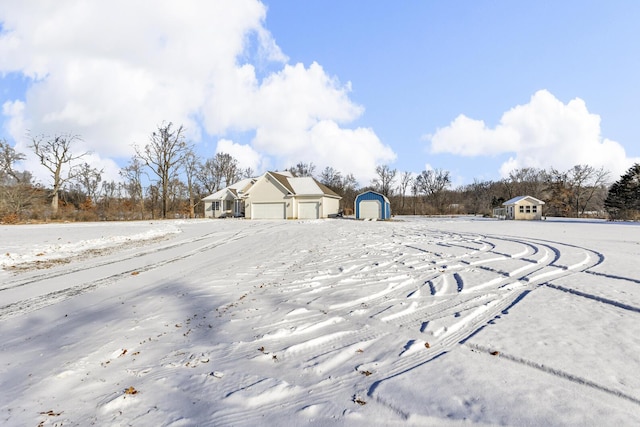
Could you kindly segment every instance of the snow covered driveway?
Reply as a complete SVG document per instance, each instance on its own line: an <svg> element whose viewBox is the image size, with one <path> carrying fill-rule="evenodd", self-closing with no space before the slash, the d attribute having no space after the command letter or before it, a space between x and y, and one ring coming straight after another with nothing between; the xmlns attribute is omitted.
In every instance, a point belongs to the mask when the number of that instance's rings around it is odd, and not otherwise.
<svg viewBox="0 0 640 427"><path fill-rule="evenodd" d="M640 226L583 221L510 222L475 219L429 219L408 217L389 222L364 222L348 220L278 221L210 220L14 226L0 226L0 412L1 425L325 425L457 425L461 423L521 425L632 425L640 423Z"/></svg>

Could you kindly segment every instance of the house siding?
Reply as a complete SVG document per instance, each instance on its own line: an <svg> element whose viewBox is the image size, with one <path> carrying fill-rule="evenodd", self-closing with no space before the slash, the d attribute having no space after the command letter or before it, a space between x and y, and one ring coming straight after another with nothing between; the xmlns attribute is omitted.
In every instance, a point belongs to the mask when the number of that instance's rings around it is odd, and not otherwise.
<svg viewBox="0 0 640 427"><path fill-rule="evenodd" d="M542 219L542 213L544 202L543 202L532 197L527 196L520 198L515 198L511 201L505 202L506 219L519 220L538 220Z"/></svg>
<svg viewBox="0 0 640 427"><path fill-rule="evenodd" d="M340 196L311 177L302 177L296 178L284 173L274 172L267 172L259 178L248 180L246 185L238 186L233 188L229 187L213 194L204 199L205 213L208 217L218 216L222 213L228 215L237 203L242 203L241 210L234 209L232 213L242 215L248 219L255 219L259 217L270 218L297 219L301 217L308 218L326 218L339 212L339 204ZM226 209L226 200L234 205ZM216 203L220 203L222 209L215 209ZM276 213L281 206L282 215ZM222 193L227 190L227 194Z"/></svg>
<svg viewBox="0 0 640 427"><path fill-rule="evenodd" d="M267 174L265 175L256 182L251 189L245 205L245 214L246 218L252 218L251 207L251 203L264 203L285 202L286 211L285 212L286 218L293 218L293 207L290 201L291 197L276 179Z"/></svg>
<svg viewBox="0 0 640 427"><path fill-rule="evenodd" d="M336 215L339 211L339 203L340 199L326 196L322 198L321 213L321 218L326 218L330 215Z"/></svg>

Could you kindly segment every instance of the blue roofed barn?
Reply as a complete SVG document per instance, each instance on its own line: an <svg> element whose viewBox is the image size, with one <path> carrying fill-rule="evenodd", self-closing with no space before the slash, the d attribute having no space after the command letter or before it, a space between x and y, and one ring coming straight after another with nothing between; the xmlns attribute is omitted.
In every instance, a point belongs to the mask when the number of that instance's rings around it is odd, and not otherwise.
<svg viewBox="0 0 640 427"><path fill-rule="evenodd" d="M391 215L391 211L389 199L385 196L379 193L372 191L367 191L356 196L355 203L355 211L357 219L374 219L378 220L385 219L390 219Z"/></svg>

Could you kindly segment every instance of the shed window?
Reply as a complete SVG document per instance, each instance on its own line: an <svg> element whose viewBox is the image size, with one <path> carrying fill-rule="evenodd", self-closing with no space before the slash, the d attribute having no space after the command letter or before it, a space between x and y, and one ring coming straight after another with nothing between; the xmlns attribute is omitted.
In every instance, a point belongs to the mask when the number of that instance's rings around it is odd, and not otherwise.
<svg viewBox="0 0 640 427"><path fill-rule="evenodd" d="M213 202L212 203L212 209L215 211L219 211L220 209L220 201L215 201Z"/></svg>
<svg viewBox="0 0 640 427"><path fill-rule="evenodd" d="M524 213L524 206L520 205L522 206L519 206L519 211L520 213Z"/></svg>
<svg viewBox="0 0 640 427"><path fill-rule="evenodd" d="M531 206L527 205L529 206L526 206L526 213L531 213Z"/></svg>
<svg viewBox="0 0 640 427"><path fill-rule="evenodd" d="M535 206L532 206L532 211L533 213L537 213L537 205L533 205Z"/></svg>

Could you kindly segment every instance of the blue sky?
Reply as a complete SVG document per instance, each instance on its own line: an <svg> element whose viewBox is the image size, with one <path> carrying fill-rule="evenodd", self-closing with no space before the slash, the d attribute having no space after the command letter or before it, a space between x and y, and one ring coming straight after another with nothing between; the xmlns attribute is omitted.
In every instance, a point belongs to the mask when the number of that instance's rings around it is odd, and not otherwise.
<svg viewBox="0 0 640 427"><path fill-rule="evenodd" d="M113 174L132 155L132 143L144 144L154 126L164 120L184 124L203 159L225 150L256 171L283 168L299 161L312 161L320 168L330 165L367 183L379 163L414 173L430 167L450 170L457 185L480 179L499 179L512 168L534 166L564 169L583 163L607 167L615 178L640 157L640 43L640 1L408 1L398 2L238 0L214 2L158 2L150 13L146 2L112 2L108 8L74 1L44 2L40 12L30 11L18 1L4 2L0 9L3 31L0 35L0 98L4 138L26 152L25 130L35 133L67 132L80 133L93 154L91 160Z"/></svg>

